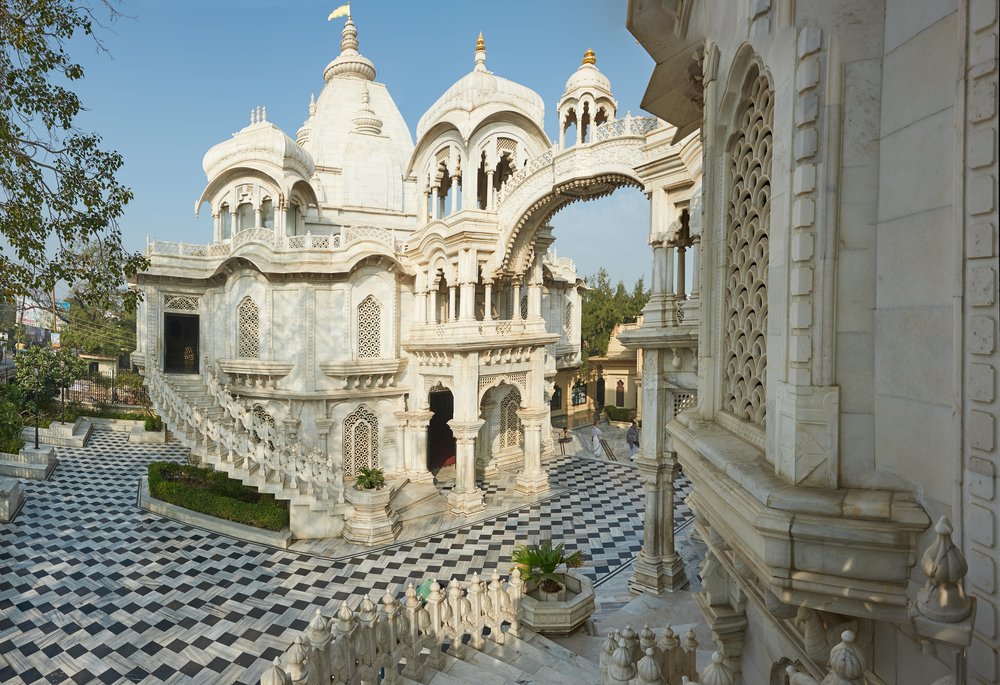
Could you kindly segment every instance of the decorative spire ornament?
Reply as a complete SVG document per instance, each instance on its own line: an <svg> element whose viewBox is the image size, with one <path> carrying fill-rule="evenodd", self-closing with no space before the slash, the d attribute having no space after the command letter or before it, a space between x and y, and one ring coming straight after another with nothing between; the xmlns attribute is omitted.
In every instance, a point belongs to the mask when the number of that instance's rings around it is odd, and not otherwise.
<svg viewBox="0 0 1000 685"><path fill-rule="evenodd" d="M582 61L581 65L589 64L594 65L596 64L596 54L592 49L588 48L585 53Z"/></svg>
<svg viewBox="0 0 1000 685"><path fill-rule="evenodd" d="M475 57L475 71L487 72L485 64L486 60L486 52L485 41L482 32L480 31L476 44Z"/></svg>

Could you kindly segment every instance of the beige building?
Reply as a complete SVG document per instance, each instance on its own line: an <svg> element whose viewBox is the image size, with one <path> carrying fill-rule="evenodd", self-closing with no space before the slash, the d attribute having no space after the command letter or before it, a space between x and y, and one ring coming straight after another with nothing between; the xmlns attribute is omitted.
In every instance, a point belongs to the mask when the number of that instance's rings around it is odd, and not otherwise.
<svg viewBox="0 0 1000 685"><path fill-rule="evenodd" d="M1000 682L996 466L998 456L997 341L997 3L993 0L629 1L627 26L657 63L642 106L675 126L677 138L699 130L704 151L701 202L674 195L665 181L652 191L654 265L654 292L642 327L622 339L643 351L644 444L640 463L648 482L646 545L636 564L633 588L659 591L683 585L669 527L656 519L678 463L695 486L690 502L709 549L698 601L740 683L755 685L792 682L813 682L827 674L830 651L848 629L865 663L864 678L822 681L912 684ZM688 208L697 280L680 309L676 255L679 243L668 214ZM697 386L697 404L675 413L667 376L685 370Z"/></svg>

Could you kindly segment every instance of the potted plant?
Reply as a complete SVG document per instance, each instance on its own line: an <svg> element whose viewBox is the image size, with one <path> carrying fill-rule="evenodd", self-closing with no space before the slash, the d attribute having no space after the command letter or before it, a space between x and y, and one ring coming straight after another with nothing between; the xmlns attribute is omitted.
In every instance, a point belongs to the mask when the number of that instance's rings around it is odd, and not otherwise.
<svg viewBox="0 0 1000 685"><path fill-rule="evenodd" d="M385 485L385 478L383 470L378 468L360 468L356 476L355 487L359 489L382 489Z"/></svg>
<svg viewBox="0 0 1000 685"><path fill-rule="evenodd" d="M561 601L565 599L564 573L558 572L559 568L563 566L567 569L582 567L585 558L581 551L566 553L564 543L553 545L552 539L544 539L537 544L523 545L514 550L512 559L521 572L522 579L526 582L536 581L540 597L544 601Z"/></svg>
<svg viewBox="0 0 1000 685"><path fill-rule="evenodd" d="M524 594L521 598L519 611L522 623L534 631L549 635L563 636L570 635L582 626L595 610L595 596L593 584L589 579L569 571L582 565L585 557L581 551L567 553L564 544L553 545L552 540L543 540L536 544L522 545L514 551L512 559L525 581Z"/></svg>

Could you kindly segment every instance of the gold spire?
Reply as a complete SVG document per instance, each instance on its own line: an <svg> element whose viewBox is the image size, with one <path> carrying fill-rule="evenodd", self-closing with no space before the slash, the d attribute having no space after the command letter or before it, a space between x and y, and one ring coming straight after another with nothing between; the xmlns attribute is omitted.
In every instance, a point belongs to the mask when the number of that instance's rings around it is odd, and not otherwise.
<svg viewBox="0 0 1000 685"><path fill-rule="evenodd" d="M480 31L476 44L476 51L481 51L485 50L485 43L482 31Z"/></svg>
<svg viewBox="0 0 1000 685"><path fill-rule="evenodd" d="M596 64L596 54L592 49L588 48L582 60L581 65L590 64Z"/></svg>

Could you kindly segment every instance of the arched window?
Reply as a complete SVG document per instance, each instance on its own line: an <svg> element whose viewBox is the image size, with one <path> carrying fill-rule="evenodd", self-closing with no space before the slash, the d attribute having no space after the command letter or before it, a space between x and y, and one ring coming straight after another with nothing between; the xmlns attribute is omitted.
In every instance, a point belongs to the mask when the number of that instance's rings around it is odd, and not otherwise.
<svg viewBox="0 0 1000 685"><path fill-rule="evenodd" d="M766 388L767 285L769 258L769 214L773 108L773 94L767 76L753 68L744 81L743 96L736 115L736 130L728 150L728 195L726 219L725 254L726 271L724 347L723 408L739 418L765 428Z"/></svg>
<svg viewBox="0 0 1000 685"><path fill-rule="evenodd" d="M231 238L233 233L232 216L229 204L222 204L219 209L222 231L222 239L227 240Z"/></svg>
<svg viewBox="0 0 1000 685"><path fill-rule="evenodd" d="M523 446L523 431L520 419L517 413L521 400L521 396L517 388L512 388L501 402L500 407L500 448Z"/></svg>
<svg viewBox="0 0 1000 685"><path fill-rule="evenodd" d="M558 411L562 409L562 390L560 385L554 384L553 390L550 401L550 407L551 411Z"/></svg>
<svg viewBox="0 0 1000 685"><path fill-rule="evenodd" d="M358 348L357 357L361 359L381 357L381 306L373 296L369 295L357 306L357 332Z"/></svg>
<svg viewBox="0 0 1000 685"><path fill-rule="evenodd" d="M255 217L253 207L249 202L241 204L237 206L237 228L236 232L247 230L255 227Z"/></svg>
<svg viewBox="0 0 1000 685"><path fill-rule="evenodd" d="M261 224L263 228L274 229L274 207L272 201L268 198L263 201L260 208L261 216Z"/></svg>
<svg viewBox="0 0 1000 685"><path fill-rule="evenodd" d="M238 307L237 313L238 325L238 357L247 358L259 358L260 352L259 334L260 330L259 319L259 311L257 306L249 296L244 298Z"/></svg>
<svg viewBox="0 0 1000 685"><path fill-rule="evenodd" d="M345 476L355 476L361 468L379 468L379 429L377 416L366 408L363 404L345 418L343 426L343 467Z"/></svg>

